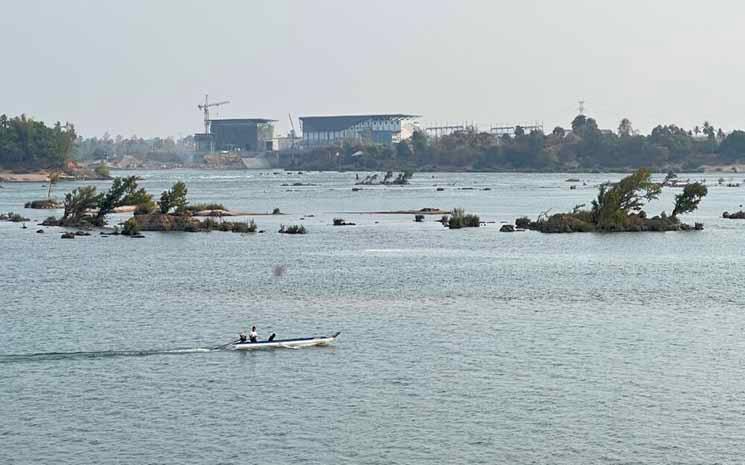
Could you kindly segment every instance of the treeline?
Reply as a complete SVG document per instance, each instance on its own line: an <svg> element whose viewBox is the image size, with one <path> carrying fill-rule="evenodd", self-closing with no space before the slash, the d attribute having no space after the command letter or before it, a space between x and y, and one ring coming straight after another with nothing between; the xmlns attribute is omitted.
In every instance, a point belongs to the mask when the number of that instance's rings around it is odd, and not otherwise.
<svg viewBox="0 0 745 465"><path fill-rule="evenodd" d="M52 127L46 126L43 122L34 120L23 115L10 118L4 114L0 116L0 168L13 169L31 169L62 168L67 160L72 157L77 136L73 125L69 123L62 125L59 121Z"/></svg>
<svg viewBox="0 0 745 465"><path fill-rule="evenodd" d="M177 140L171 137L162 138L158 137L146 139L134 135L126 138L120 135L112 137L107 133L102 137L81 138L77 141L76 158L82 160L106 160L119 159L130 156L150 159L156 161L172 161L176 155L194 152L194 139L192 135Z"/></svg>
<svg viewBox="0 0 745 465"><path fill-rule="evenodd" d="M601 130L594 119L579 114L571 123L571 128L556 127L549 135L537 130L528 132L518 126L513 133L499 136L490 133L466 130L436 138L430 137L421 131L415 131L412 137L393 146L346 144L340 147L326 147L282 158L283 165L299 169L422 170L525 171L570 171L629 170L647 167L656 170L696 171L704 165L717 165L745 162L745 132L737 131L727 134L707 122L688 131L675 125L658 125L647 135L638 134L628 119L623 119L616 130Z"/></svg>

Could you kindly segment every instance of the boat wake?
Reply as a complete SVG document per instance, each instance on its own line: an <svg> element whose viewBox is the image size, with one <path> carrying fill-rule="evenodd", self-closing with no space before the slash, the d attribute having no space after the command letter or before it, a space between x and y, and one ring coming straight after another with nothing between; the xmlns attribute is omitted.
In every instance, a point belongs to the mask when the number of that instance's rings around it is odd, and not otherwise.
<svg viewBox="0 0 745 465"><path fill-rule="evenodd" d="M217 351L222 350L219 348L203 348L181 348L154 350L133 350L111 351L71 352L54 352L0 355L0 364L7 363L14 363L34 361L66 360L73 359L91 359L102 358L125 357L141 357L159 355L172 355L202 353Z"/></svg>

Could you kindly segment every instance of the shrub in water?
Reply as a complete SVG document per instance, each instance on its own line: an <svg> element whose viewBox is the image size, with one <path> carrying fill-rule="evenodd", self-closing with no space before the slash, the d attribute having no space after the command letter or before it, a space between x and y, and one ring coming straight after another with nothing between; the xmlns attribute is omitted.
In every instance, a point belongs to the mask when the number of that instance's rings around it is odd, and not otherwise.
<svg viewBox="0 0 745 465"><path fill-rule="evenodd" d="M238 222L232 223L232 231L238 233L251 233L256 232L256 225L253 219L252 219L245 223Z"/></svg>
<svg viewBox="0 0 745 465"><path fill-rule="evenodd" d="M133 236L138 235L141 231L141 227L139 223L133 218L129 218L124 224L121 233L122 235Z"/></svg>
<svg viewBox="0 0 745 465"><path fill-rule="evenodd" d="M9 212L6 214L0 214L0 221L21 222L25 222L30 220L26 218L25 218L21 215L13 212Z"/></svg>
<svg viewBox="0 0 745 465"><path fill-rule="evenodd" d="M280 233L289 234L306 234L307 232L304 226L302 225L292 225L288 227L285 227L285 225L281 225L281 227L279 231Z"/></svg>
<svg viewBox="0 0 745 465"><path fill-rule="evenodd" d="M210 210L226 210L223 204L219 203L194 203L196 204L191 204L186 207L186 211L193 212L203 211Z"/></svg>
<svg viewBox="0 0 745 465"><path fill-rule="evenodd" d="M478 215L472 214L466 214L462 208L457 208L453 210L453 211L448 221L448 225L450 229L459 229L465 227L480 227L480 219Z"/></svg>

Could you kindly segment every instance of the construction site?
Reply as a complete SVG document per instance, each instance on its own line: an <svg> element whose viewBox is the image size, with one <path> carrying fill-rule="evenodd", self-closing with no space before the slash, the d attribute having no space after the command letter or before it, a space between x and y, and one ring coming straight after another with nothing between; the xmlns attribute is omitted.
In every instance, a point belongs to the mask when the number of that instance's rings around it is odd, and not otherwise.
<svg viewBox="0 0 745 465"><path fill-rule="evenodd" d="M275 135L275 119L258 117L242 118L215 118L211 117L220 107L231 104L229 100L211 101L206 94L203 102L197 105L202 115L204 132L194 134L194 144L195 154L203 159L207 166L239 168L264 168L277 165L281 157L302 157L304 153L346 145L367 146L371 145L392 146L410 138L415 131L421 131L434 140L461 133L487 133L496 137L513 136L518 132L544 131L543 124L537 121L521 124L491 124L485 131L472 122L420 125L421 115L402 113L340 115L301 116L296 120L288 112L289 132L285 135Z"/></svg>

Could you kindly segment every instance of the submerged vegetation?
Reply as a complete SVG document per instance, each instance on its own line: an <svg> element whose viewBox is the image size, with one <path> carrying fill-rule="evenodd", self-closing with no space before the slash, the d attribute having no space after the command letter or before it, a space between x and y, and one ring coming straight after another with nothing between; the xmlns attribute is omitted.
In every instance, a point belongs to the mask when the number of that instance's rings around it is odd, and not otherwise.
<svg viewBox="0 0 745 465"><path fill-rule="evenodd" d="M527 218L519 218L516 222L516 227L535 230L547 233L594 232L651 231L668 231L702 229L703 225L697 223L694 227L680 222L677 216L697 210L700 201L709 193L705 185L698 183L687 184L680 194L676 195L672 213L668 216L664 211L650 219L642 208L646 203L658 198L662 189L661 185L651 181L651 172L645 169L641 169L614 184L604 184L600 186L597 198L592 201L590 210L579 204L570 212L551 215L544 213L535 221L531 221Z"/></svg>
<svg viewBox="0 0 745 465"><path fill-rule="evenodd" d="M0 221L17 222L28 222L30 218L26 218L19 214L13 212L10 212L6 213L0 214Z"/></svg>
<svg viewBox="0 0 745 465"><path fill-rule="evenodd" d="M379 178L378 174L367 175L364 179L355 183L357 185L405 185L409 183L409 181L413 175L413 171L407 170L400 173L394 177L393 171L387 171L382 180Z"/></svg>
<svg viewBox="0 0 745 465"><path fill-rule="evenodd" d="M333 226L355 226L356 224L352 222L347 222L345 219L341 218L333 218L332 222Z"/></svg>
<svg viewBox="0 0 745 465"><path fill-rule="evenodd" d="M193 211L205 207L216 207L225 208L220 204L196 204L194 209L189 207L187 196L188 190L184 182L178 181L169 189L161 193L160 200L156 203L150 194L138 186L136 177L115 178L107 192L98 193L95 186L86 186L77 188L65 196L63 218L49 217L42 224L49 226L86 227L101 227L107 224L107 216L121 206L135 206L134 215L123 224L122 235L137 236L142 231L184 231L188 232L207 231L229 231L243 233L256 232L256 225L254 221L240 222L216 221L210 218L202 221L192 217Z"/></svg>
<svg viewBox="0 0 745 465"><path fill-rule="evenodd" d="M465 213L464 208L454 208L449 217L445 216L442 218L443 225L451 229L459 229L467 227L480 227L480 218L478 215Z"/></svg>
<svg viewBox="0 0 745 465"><path fill-rule="evenodd" d="M192 213L192 214L203 211L227 211L225 207L222 203L196 203L192 204L188 204L185 208L185 210Z"/></svg>
<svg viewBox="0 0 745 465"><path fill-rule="evenodd" d="M68 226L79 227L92 226L101 227L106 224L106 216L114 212L116 208L123 206L132 206L149 205L153 204L152 197L144 189L139 187L135 175L124 178L120 177L114 179L108 191L104 193L98 193L95 186L86 186L80 187L65 195L64 204L64 212L61 219L49 218L45 221L45 225L55 226Z"/></svg>
<svg viewBox="0 0 745 465"><path fill-rule="evenodd" d="M307 232L306 228L302 225L291 225L286 227L285 225L281 225L279 231L278 230L279 233L288 234L306 234Z"/></svg>

